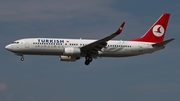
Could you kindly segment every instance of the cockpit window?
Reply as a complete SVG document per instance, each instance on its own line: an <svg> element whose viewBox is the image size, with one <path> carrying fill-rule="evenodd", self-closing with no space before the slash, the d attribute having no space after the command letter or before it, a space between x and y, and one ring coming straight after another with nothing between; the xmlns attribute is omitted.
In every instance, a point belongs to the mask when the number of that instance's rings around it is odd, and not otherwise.
<svg viewBox="0 0 180 101"><path fill-rule="evenodd" d="M19 42L11 42L14 44L19 44Z"/></svg>

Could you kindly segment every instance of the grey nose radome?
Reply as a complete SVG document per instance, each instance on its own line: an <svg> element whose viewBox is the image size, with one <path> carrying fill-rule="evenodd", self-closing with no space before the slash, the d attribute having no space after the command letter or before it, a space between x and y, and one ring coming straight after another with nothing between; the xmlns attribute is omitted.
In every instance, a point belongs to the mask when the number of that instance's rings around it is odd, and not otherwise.
<svg viewBox="0 0 180 101"><path fill-rule="evenodd" d="M4 49L11 50L11 45L8 45L4 47L6 48Z"/></svg>

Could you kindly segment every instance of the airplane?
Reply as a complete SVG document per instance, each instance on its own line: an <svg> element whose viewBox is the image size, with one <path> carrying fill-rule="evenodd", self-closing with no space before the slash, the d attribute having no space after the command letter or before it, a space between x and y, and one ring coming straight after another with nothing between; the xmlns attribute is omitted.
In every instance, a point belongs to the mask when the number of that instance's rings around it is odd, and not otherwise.
<svg viewBox="0 0 180 101"><path fill-rule="evenodd" d="M170 15L169 13L165 13L160 16L160 17L150 28L144 35L138 38L132 39L127 41L119 40L110 40L117 36L121 33L125 24L125 22L123 22L116 32L111 34L108 36L98 40L86 39L75 39L53 38L26 38L17 40L10 44L4 47L6 49L14 53L19 56L21 56L21 61L24 61L24 55L52 55L59 56L61 61L75 62L77 60L81 59L82 57L85 58L85 65L89 65L93 60L93 59L97 59L99 57L126 57L140 55L154 52L165 48L165 45L174 40L174 38L169 39L164 41L164 38Z"/></svg>

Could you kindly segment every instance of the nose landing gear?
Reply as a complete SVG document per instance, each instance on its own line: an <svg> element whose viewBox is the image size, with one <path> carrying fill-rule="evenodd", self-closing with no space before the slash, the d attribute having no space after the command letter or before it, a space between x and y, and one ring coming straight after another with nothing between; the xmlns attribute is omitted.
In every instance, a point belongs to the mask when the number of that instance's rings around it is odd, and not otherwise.
<svg viewBox="0 0 180 101"><path fill-rule="evenodd" d="M23 61L24 61L24 58L23 54L18 54L18 53L15 55L20 56L21 56L20 60Z"/></svg>
<svg viewBox="0 0 180 101"><path fill-rule="evenodd" d="M23 55L22 55L20 60L23 61L24 61L24 59Z"/></svg>

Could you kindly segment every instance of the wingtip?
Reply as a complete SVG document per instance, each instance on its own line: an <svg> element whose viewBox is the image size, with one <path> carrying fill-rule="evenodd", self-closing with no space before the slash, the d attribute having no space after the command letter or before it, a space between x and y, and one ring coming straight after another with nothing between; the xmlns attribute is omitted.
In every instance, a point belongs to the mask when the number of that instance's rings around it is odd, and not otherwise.
<svg viewBox="0 0 180 101"><path fill-rule="evenodd" d="M116 34L120 34L122 31L125 24L125 23L124 21L115 33Z"/></svg>

